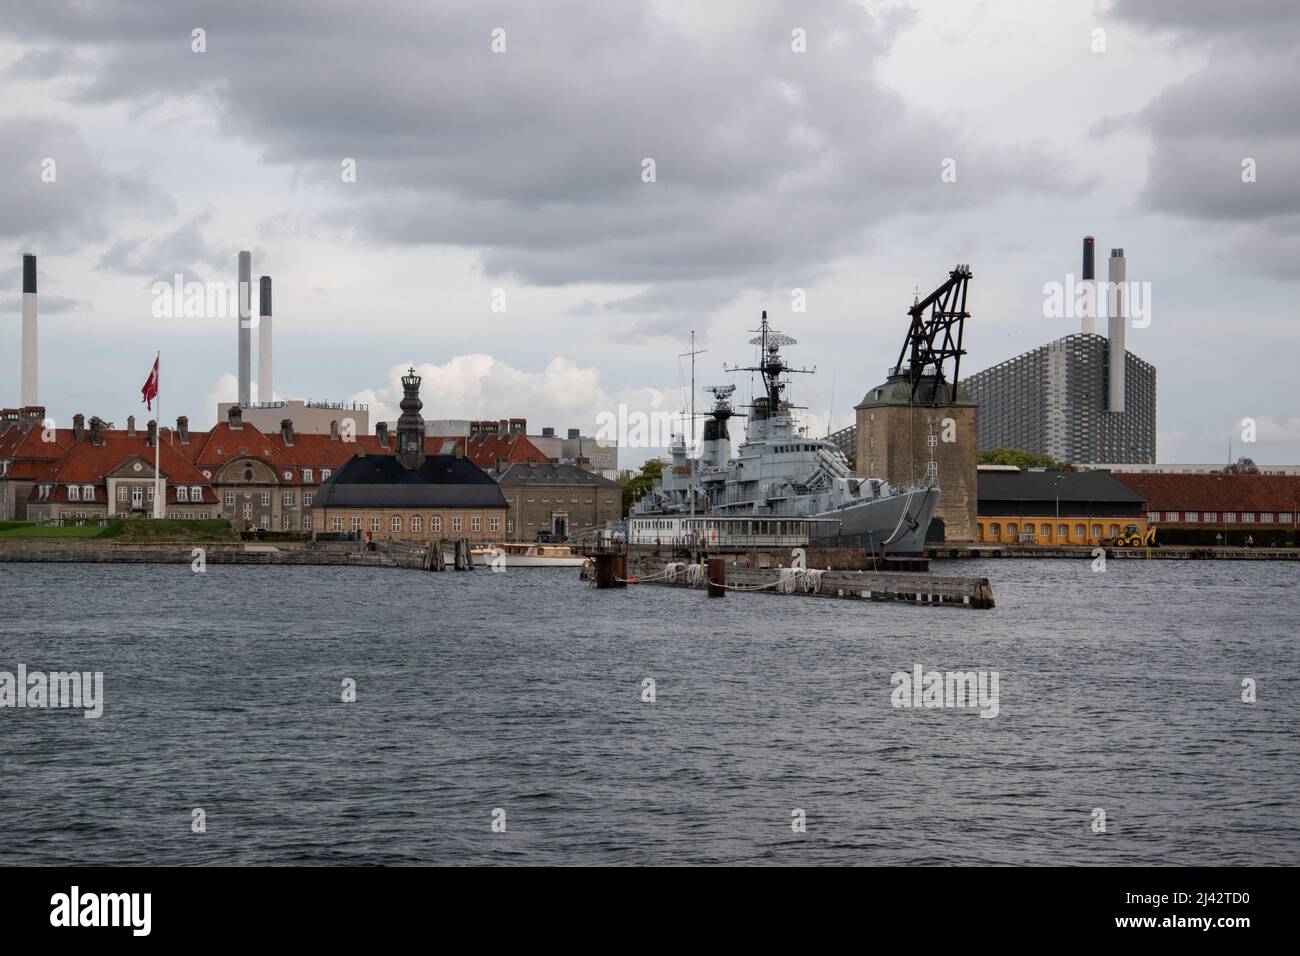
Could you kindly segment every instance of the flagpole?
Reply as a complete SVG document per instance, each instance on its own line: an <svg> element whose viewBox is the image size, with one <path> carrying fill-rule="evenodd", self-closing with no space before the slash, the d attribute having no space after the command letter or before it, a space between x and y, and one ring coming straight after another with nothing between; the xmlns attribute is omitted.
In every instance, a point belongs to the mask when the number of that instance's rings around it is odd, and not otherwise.
<svg viewBox="0 0 1300 956"><path fill-rule="evenodd" d="M160 520L163 516L163 508L160 463L161 433L160 368L160 350L155 358L159 371L155 382L156 396L158 407L156 414L155 441L155 498L154 517Z"/></svg>

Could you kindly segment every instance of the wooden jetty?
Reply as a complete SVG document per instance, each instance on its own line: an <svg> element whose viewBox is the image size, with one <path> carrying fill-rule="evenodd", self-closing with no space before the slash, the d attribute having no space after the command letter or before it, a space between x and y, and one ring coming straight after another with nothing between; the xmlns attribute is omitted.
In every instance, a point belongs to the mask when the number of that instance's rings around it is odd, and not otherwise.
<svg viewBox="0 0 1300 956"><path fill-rule="evenodd" d="M782 594L848 598L989 609L996 607L988 578L898 571L804 569L791 567L766 569L729 565L724 557L713 555L700 562L651 562L643 557L630 565L625 551L591 550L592 568L583 572L599 588L646 584L703 589L712 597L724 597L728 592Z"/></svg>

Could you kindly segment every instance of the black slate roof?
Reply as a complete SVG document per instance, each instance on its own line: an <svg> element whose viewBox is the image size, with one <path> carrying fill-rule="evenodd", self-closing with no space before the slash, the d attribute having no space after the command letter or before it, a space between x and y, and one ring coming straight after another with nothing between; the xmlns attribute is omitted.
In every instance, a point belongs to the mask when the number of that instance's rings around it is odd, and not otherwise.
<svg viewBox="0 0 1300 956"><path fill-rule="evenodd" d="M555 463L537 464L516 463L510 466L501 476L500 483L507 486L524 485L578 485L594 487L621 487L618 483L573 464L559 464Z"/></svg>
<svg viewBox="0 0 1300 956"><path fill-rule="evenodd" d="M450 455L428 456L419 469L406 469L394 455L359 455L352 458L323 484L312 503L317 507L507 508L507 503L497 484L489 475L467 458Z"/></svg>
<svg viewBox="0 0 1300 956"><path fill-rule="evenodd" d="M992 501L1056 501L1058 497L1063 502L1102 502L1132 504L1141 504L1145 499L1107 472L1101 471L1075 472L1046 471L1027 471L1023 472L982 472L977 475L978 498L981 502Z"/></svg>

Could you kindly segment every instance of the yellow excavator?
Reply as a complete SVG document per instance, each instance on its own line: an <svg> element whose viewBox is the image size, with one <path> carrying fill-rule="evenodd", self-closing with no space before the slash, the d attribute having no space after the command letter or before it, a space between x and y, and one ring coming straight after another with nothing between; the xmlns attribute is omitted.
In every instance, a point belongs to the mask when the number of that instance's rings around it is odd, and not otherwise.
<svg viewBox="0 0 1300 956"><path fill-rule="evenodd" d="M1140 532L1137 526L1131 524L1126 526L1123 532L1112 540L1103 540L1102 545L1108 547L1153 547L1158 546L1155 540L1156 527L1149 527L1145 533Z"/></svg>

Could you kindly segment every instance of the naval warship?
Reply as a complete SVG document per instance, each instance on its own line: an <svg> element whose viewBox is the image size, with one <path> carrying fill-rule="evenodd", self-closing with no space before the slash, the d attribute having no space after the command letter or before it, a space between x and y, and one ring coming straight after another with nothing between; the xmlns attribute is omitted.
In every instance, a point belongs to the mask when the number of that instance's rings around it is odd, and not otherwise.
<svg viewBox="0 0 1300 956"><path fill-rule="evenodd" d="M809 436L797 421L784 394L786 373L809 371L788 367L779 349L797 342L771 327L764 310L758 336L750 341L760 349L758 365L728 370L757 372L762 378L763 394L754 397L749 408L745 438L733 456L727 422L737 414L731 400L735 385L711 387L715 400L706 422L699 457L690 457L682 435L674 440L671 465L665 465L661 480L633 506L631 518L660 517L666 519L700 515L771 520L816 518L801 525L813 534L876 554L920 554L923 550L926 534L940 498L938 486L899 488L878 477L857 477L842 451L830 440Z"/></svg>

